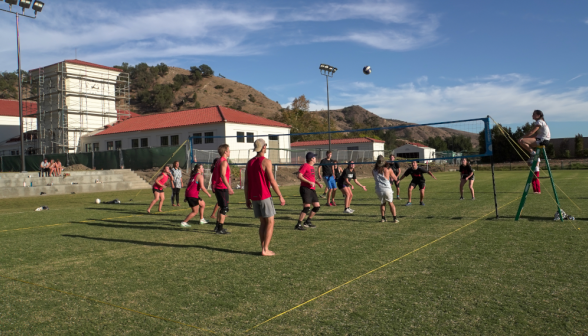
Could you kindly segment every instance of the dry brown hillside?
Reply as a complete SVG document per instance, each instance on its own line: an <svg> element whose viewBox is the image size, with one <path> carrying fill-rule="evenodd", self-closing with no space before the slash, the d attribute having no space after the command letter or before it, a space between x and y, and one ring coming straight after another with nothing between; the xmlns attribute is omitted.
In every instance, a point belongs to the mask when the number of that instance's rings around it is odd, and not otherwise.
<svg viewBox="0 0 588 336"><path fill-rule="evenodd" d="M414 125L414 123L390 119L384 119L360 106L355 105L336 110L331 110L331 122L341 130L355 129L357 126L370 128L405 125ZM439 136L443 138L449 137L453 135L464 135L471 138L473 147L478 147L478 134L447 128L441 128L426 126L421 127L413 127L404 129L396 130L397 137L403 139L413 139L419 141L423 141L431 137ZM327 120L327 111L318 111L313 113L315 113Z"/></svg>
<svg viewBox="0 0 588 336"><path fill-rule="evenodd" d="M194 108L195 102L192 100L195 92L197 95L197 101L201 107L214 106L218 105L230 107L256 115L267 117L271 117L282 108L279 103L268 98L262 93L247 85L228 79L215 76L203 78L194 85L184 85L174 94L175 98L173 104L162 112L185 110ZM190 72L188 70L175 67L169 67L169 71L165 76L157 78L157 84L172 84L174 77L178 74L189 76ZM132 111L139 113L153 112L138 104L133 106Z"/></svg>

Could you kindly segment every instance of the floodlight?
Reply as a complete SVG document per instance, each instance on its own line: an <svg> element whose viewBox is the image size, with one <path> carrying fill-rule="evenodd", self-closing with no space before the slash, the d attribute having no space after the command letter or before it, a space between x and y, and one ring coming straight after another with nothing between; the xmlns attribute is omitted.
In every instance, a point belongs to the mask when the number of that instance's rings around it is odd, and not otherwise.
<svg viewBox="0 0 588 336"><path fill-rule="evenodd" d="M44 6L44 3L40 1L35 1L35 3L33 5L33 10L35 11L35 15L37 12L41 12ZM21 1L22 3L22 0Z"/></svg>
<svg viewBox="0 0 588 336"><path fill-rule="evenodd" d="M30 8L32 1L33 0L20 0L20 4L19 4L23 9L27 9Z"/></svg>
<svg viewBox="0 0 588 336"><path fill-rule="evenodd" d="M320 64L319 69L322 70L326 70L327 66L324 64Z"/></svg>
<svg viewBox="0 0 588 336"><path fill-rule="evenodd" d="M338 69L334 67L331 67L332 74L333 73L335 73Z"/></svg>
<svg viewBox="0 0 588 336"><path fill-rule="evenodd" d="M16 5L18 2L18 0L5 0L6 2L7 3L12 6L12 5Z"/></svg>

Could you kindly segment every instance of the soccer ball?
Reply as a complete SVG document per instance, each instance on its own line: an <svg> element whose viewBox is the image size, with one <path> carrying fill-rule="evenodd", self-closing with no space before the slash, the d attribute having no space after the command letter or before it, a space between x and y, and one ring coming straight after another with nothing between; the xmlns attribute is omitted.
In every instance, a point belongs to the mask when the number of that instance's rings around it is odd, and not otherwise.
<svg viewBox="0 0 588 336"><path fill-rule="evenodd" d="M370 66L367 66L363 67L363 72L365 75L369 75L371 72L371 68Z"/></svg>
<svg viewBox="0 0 588 336"><path fill-rule="evenodd" d="M96 204L100 204L101 202L101 200L99 199L97 199L95 200Z"/></svg>

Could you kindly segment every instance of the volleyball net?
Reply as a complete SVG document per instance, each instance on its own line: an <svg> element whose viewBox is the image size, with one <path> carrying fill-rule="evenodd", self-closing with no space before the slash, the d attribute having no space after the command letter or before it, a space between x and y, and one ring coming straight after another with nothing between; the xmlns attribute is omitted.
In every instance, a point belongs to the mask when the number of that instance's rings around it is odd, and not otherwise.
<svg viewBox="0 0 588 336"><path fill-rule="evenodd" d="M306 153L311 152L316 154L318 161L326 156L327 151L332 151L332 160L337 160L340 164L353 161L357 164L374 164L380 154L387 158L391 155L395 156L397 162L408 162L416 160L425 164L458 164L463 157L472 160L492 155L490 117L482 118L421 124L402 124L391 126L321 132L273 134L264 134L255 131L253 126L251 132L238 132L234 135L228 134L220 136L209 133L200 134L189 138L190 150L190 162L203 164L207 169L218 156L217 147L223 144L228 144L230 148L230 164L237 166L244 165L257 154L253 149L253 144L256 139L264 139L267 145L266 157L276 166L289 166L300 165L306 162Z"/></svg>

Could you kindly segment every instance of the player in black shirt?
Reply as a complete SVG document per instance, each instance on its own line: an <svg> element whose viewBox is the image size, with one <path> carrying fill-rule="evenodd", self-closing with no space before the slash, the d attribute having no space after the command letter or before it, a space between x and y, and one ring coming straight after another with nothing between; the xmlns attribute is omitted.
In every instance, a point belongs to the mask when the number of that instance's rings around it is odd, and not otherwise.
<svg viewBox="0 0 588 336"><path fill-rule="evenodd" d="M361 187L366 191L367 191L366 187L362 185L358 182L355 170L355 166L354 161L349 161L348 166L343 172L337 182L337 186L342 192L345 198L345 206L344 213L353 213L354 211L350 206L353 196L352 190L355 188L350 184L352 179L355 183L355 184Z"/></svg>
<svg viewBox="0 0 588 336"><path fill-rule="evenodd" d="M471 166L466 158L462 158L461 164L459 168L459 171L461 176L460 191L460 200L463 200L463 187L466 182L469 181L469 188L471 192L472 198L472 200L475 200L474 188L473 187L475 177L474 176L474 172Z"/></svg>
<svg viewBox="0 0 588 336"><path fill-rule="evenodd" d="M334 200L334 190L336 190L336 182L334 176L334 170L331 159L332 155L332 151L327 151L325 159L321 160L320 164L319 175L319 179L323 179L325 183L325 187L327 200L326 206L335 206L334 201L331 204L331 197Z"/></svg>
<svg viewBox="0 0 588 336"><path fill-rule="evenodd" d="M408 189L408 203L407 201L406 206L412 205L411 201L412 195L412 191L418 184L420 192L420 205L425 205L423 201L425 192L425 181L424 174L427 173L436 180L436 178L431 172L424 168L418 166L418 162L413 160L410 168L405 171L404 175L398 180L402 180L405 176L411 175L412 179Z"/></svg>
<svg viewBox="0 0 588 336"><path fill-rule="evenodd" d="M394 155L390 155L390 157L389 166L397 177L402 175L402 169L397 161L396 163L395 161L395 157ZM395 185L396 187L397 195L397 199L400 200L400 184L399 180L394 181L390 180L391 184Z"/></svg>

